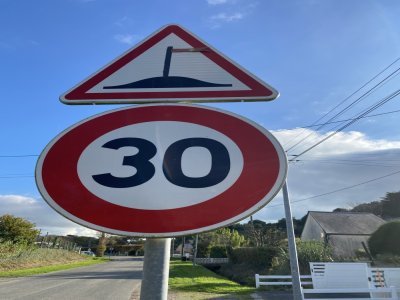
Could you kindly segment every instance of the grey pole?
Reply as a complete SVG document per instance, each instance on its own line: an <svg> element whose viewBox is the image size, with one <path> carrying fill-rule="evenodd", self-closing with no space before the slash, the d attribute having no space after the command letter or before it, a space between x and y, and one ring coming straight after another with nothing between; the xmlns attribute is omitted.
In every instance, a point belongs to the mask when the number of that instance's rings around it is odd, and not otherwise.
<svg viewBox="0 0 400 300"><path fill-rule="evenodd" d="M170 255L171 238L147 238L145 244L145 250L143 272L143 276L140 294L140 300L167 300L168 290L169 267Z"/></svg>
<svg viewBox="0 0 400 300"><path fill-rule="evenodd" d="M197 265L196 264L197 253L198 247L198 234L196 234L196 239L195 241L196 245L195 243L195 248L193 260L193 266Z"/></svg>
<svg viewBox="0 0 400 300"><path fill-rule="evenodd" d="M285 211L286 225L287 229L288 243L290 261L290 265L292 277L293 297L294 300L301 300L303 299L302 295L301 286L300 276L295 238L294 231L293 222L290 204L288 189L286 180L282 188L283 194L284 205Z"/></svg>

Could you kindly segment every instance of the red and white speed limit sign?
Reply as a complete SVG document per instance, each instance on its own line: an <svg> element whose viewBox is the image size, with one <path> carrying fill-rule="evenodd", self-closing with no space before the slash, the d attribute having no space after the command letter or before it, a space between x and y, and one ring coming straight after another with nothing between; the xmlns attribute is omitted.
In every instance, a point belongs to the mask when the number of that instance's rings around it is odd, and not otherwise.
<svg viewBox="0 0 400 300"><path fill-rule="evenodd" d="M240 116L213 108L190 105L148 105L137 107L120 109L95 116L76 124L60 134L45 148L38 160L36 171L36 181L43 198L58 212L69 219L87 227L110 233L152 237L184 235L210 230L236 222L252 214L268 203L279 191L285 180L287 169L286 155L278 142L267 130Z"/></svg>

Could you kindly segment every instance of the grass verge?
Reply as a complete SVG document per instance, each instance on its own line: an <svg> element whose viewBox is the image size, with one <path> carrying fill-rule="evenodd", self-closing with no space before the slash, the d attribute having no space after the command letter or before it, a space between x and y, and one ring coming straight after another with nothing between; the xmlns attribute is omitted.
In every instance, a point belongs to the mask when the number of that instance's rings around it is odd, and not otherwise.
<svg viewBox="0 0 400 300"><path fill-rule="evenodd" d="M208 294L231 295L247 295L255 291L255 289L251 287L243 286L218 275L211 271L199 265L193 267L192 262L185 262L176 260L172 260L170 264L169 283L169 289L172 291L191 292L195 292Z"/></svg>
<svg viewBox="0 0 400 300"><path fill-rule="evenodd" d="M0 277L20 277L34 275L47 273L57 271L70 269L74 268L87 266L102 263L110 260L103 258L88 258L88 259L81 261L69 263L59 264L54 265L37 267L33 268L22 269L7 271L0 271Z"/></svg>

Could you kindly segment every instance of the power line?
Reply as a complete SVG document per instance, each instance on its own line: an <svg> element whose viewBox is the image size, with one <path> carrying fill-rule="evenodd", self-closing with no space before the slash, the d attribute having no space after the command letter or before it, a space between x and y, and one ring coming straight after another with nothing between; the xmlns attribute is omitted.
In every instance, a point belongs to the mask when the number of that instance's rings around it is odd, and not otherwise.
<svg viewBox="0 0 400 300"><path fill-rule="evenodd" d="M354 120L354 118L349 118L351 119L347 119L335 121L318 124L304 126L298 127L301 128L307 128L319 126L323 125L327 125L337 123L341 123L349 121ZM395 111L390 111L377 114L370 115L362 117L363 118L367 118L379 116L395 113L396 113L400 112L400 110L393 110ZM361 119L360 117L359 119Z"/></svg>
<svg viewBox="0 0 400 300"><path fill-rule="evenodd" d="M374 76L359 88L351 94L344 99L338 104L326 113L316 121L313 124L313 125L321 120L326 116L336 109L338 107L349 99L354 95L357 93L383 73L396 63L396 62L400 60L400 57L396 59L381 71L377 74ZM397 72L397 71L398 70L394 71Z"/></svg>
<svg viewBox="0 0 400 300"><path fill-rule="evenodd" d="M400 165L387 165L374 162L369 162L371 163L366 162L362 163L364 162L351 161L347 162L341 161L343 162L338 161L318 160L297 160L294 162L313 162L329 164L344 165L348 166L349 165L364 166L383 167L400 167Z"/></svg>
<svg viewBox="0 0 400 300"><path fill-rule="evenodd" d="M323 127L328 124L348 110L356 104L360 102L368 96L372 94L375 90L384 85L387 81L392 79L399 74L398 72L400 68L397 69L364 93L364 94L359 97L347 106L332 117L326 122L319 125L316 131L320 130ZM354 95L368 84L371 82L398 61L400 60L398 57L396 60L383 70L376 75L370 80L361 87L354 92L343 100L337 105L328 112L321 117L311 125L313 125L321 120L330 113L353 96ZM287 149L286 151L290 151L297 146L302 142L315 133L309 133L308 135L297 142ZM301 133L294 138L297 139L303 133Z"/></svg>
<svg viewBox="0 0 400 300"><path fill-rule="evenodd" d="M389 177L400 173L400 171L395 171L397 172L390 173L386 175L371 179L357 184L342 188L336 190L321 194L305 198L299 200L291 201L291 204L301 202L319 197L320 197L332 194L338 192L353 188L359 186L369 183ZM269 206L270 207L275 207L283 205L284 204L278 204Z"/></svg>
<svg viewBox="0 0 400 300"><path fill-rule="evenodd" d="M389 101L393 99L399 95L400 93L400 89L379 101L375 104L371 106L363 112L361 113L351 121L341 127L318 142L308 148L297 155L294 155L294 158L293 158L288 161L293 161L297 159L299 157L303 155L319 145L335 135L351 125L374 110L375 110Z"/></svg>

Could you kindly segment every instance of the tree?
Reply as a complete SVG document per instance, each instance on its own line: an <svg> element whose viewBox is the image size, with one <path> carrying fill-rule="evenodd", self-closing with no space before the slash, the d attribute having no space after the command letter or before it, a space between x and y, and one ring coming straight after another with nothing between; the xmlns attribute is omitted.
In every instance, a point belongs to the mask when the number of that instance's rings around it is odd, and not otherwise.
<svg viewBox="0 0 400 300"><path fill-rule="evenodd" d="M40 231L36 229L34 224L22 218L14 216L7 214L0 217L0 240L5 241L10 241L14 243L25 243L30 244L34 242Z"/></svg>
<svg viewBox="0 0 400 300"><path fill-rule="evenodd" d="M385 197L381 198L380 200L367 203L362 203L355 206L349 210L341 208L338 208L333 211L337 212L344 211L361 212L372 213L385 219L389 219L393 218L400 217L400 192L390 192L386 193Z"/></svg>
<svg viewBox="0 0 400 300"><path fill-rule="evenodd" d="M212 250L213 247L221 248L216 251L220 251L220 249L224 249L225 256L227 253L227 248L234 248L238 247L242 245L246 242L244 236L240 234L235 230L225 227L214 231L200 234L197 247L197 253L198 257L209 257L213 253Z"/></svg>
<svg viewBox="0 0 400 300"><path fill-rule="evenodd" d="M103 257L104 253L106 249L107 239L106 233L102 232L101 231L99 238L98 245L96 251L96 256L99 257Z"/></svg>
<svg viewBox="0 0 400 300"><path fill-rule="evenodd" d="M396 217L400 217L400 192L395 192L397 193L387 193L385 197L382 200L382 216L387 218Z"/></svg>
<svg viewBox="0 0 400 300"><path fill-rule="evenodd" d="M379 227L371 236L368 241L369 248L372 255L382 254L386 254L399 255L400 257L400 239L398 238L400 230L400 221L395 221L393 222L386 223Z"/></svg>

